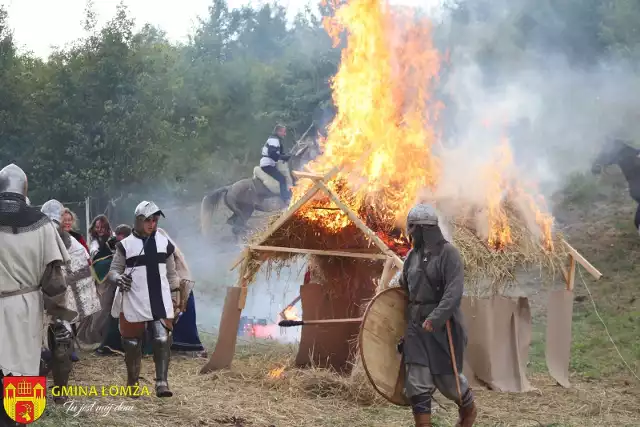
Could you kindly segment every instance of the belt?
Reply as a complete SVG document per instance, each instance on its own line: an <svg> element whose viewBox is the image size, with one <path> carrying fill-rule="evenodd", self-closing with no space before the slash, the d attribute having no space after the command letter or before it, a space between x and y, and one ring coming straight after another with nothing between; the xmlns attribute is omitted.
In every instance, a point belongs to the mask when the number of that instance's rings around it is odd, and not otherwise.
<svg viewBox="0 0 640 427"><path fill-rule="evenodd" d="M409 305L435 305L439 304L439 301L433 300L428 300L426 301L409 301Z"/></svg>
<svg viewBox="0 0 640 427"><path fill-rule="evenodd" d="M14 291L0 293L0 298L4 298L14 296L21 295L33 292L39 291L41 287L38 286L34 287L26 288Z"/></svg>

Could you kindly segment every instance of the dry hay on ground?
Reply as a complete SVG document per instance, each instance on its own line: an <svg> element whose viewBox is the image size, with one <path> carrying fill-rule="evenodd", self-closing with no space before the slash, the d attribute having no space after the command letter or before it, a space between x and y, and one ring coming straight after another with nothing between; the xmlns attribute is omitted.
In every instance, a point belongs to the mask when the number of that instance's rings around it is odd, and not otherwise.
<svg viewBox="0 0 640 427"><path fill-rule="evenodd" d="M179 357L172 358L169 379L175 397L167 399L145 397L135 400L116 398L83 398L84 403L115 404L123 402L134 407L132 412L112 412L107 416L84 415L74 418L49 400L45 417L39 423L44 426L73 425L154 427L197 426L276 427L384 427L413 425L409 408L390 405L377 396L361 373L350 376L341 376L324 369L298 369L293 367L293 346L257 341L240 348L232 369L199 375L204 360ZM535 426L556 424L564 426L635 426L640 418L640 392L635 385L616 380L581 382L575 378L573 388L568 390L558 387L547 375L532 375L531 382L539 391L527 393L503 393L476 391L480 412L477 426ZM126 377L124 362L121 357L98 357L83 352L80 362L74 364L71 383L89 385L123 384ZM439 426L452 426L457 415L453 404L436 395L444 410L434 403ZM151 357L144 357L143 362L143 385L152 386L153 364ZM279 378L270 378L269 371L281 367L285 369Z"/></svg>
<svg viewBox="0 0 640 427"><path fill-rule="evenodd" d="M475 294L502 294L509 285L517 283L517 272L536 270L546 283L550 283L561 274L561 269L565 262L567 253L560 233L556 233L553 238L553 251L546 250L538 238L532 234L524 220L520 218L515 209L508 206L504 209L507 215L511 233L512 243L503 250L493 250L477 235L471 218L460 218L452 224L453 241L464 259L466 286L468 291ZM282 226L274 232L261 244L265 246L273 246L320 250L351 251L381 253L369 240L352 222L338 232L328 232L321 223L305 219L299 211ZM266 264L267 274L284 268L294 259L303 255L294 253L251 251L249 256L242 265L241 272L247 283L251 283L264 264ZM257 244L263 237L265 232L279 218L280 213L272 216L262 229L256 231L248 240L248 244ZM328 277L332 272L327 270L324 274Z"/></svg>

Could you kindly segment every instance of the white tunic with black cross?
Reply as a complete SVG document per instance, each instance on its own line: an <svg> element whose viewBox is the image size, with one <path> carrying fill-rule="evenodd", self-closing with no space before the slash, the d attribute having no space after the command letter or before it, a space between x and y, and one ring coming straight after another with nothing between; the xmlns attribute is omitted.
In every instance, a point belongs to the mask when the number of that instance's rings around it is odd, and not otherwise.
<svg viewBox="0 0 640 427"><path fill-rule="evenodd" d="M163 319L172 319L174 311L171 296L171 286L167 271L167 259L173 256L175 248L171 242L161 233L154 233L152 236L144 239L132 234L117 244L117 251L122 251L126 261L125 274L130 274L132 278L131 290L123 293L117 288L111 312L112 316L118 318L122 312L126 320L130 322L142 322Z"/></svg>

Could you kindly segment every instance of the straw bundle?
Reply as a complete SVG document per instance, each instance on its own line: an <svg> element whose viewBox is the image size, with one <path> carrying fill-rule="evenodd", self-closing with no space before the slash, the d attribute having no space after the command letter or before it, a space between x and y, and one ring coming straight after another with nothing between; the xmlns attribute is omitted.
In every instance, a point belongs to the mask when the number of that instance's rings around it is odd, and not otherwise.
<svg viewBox="0 0 640 427"><path fill-rule="evenodd" d="M467 288L480 293L497 295L502 293L511 285L517 283L516 272L538 270L545 278L545 282L551 282L558 273L566 258L566 250L560 234L556 233L553 238L553 250L548 250L543 247L539 238L533 235L525 221L514 207L506 205L505 210L511 231L512 242L502 250L495 250L489 247L485 240L479 237L472 217L457 218L451 225L454 245L459 249L465 265L465 283ZM307 220L299 211L264 241L262 245L309 249L346 251L351 250L379 252L353 223L336 233L325 230L320 222ZM252 251L243 264L241 272L247 283L251 283L264 263L269 271L277 270L287 265L295 258L305 255L275 252ZM249 238L249 243L256 243L263 239L263 230L258 230ZM409 244L405 239L404 243L391 248L401 255L405 252ZM275 222L279 215L273 215L267 222L265 229ZM339 275L346 280L349 278L349 272L342 270ZM327 277L337 273L329 269L322 273ZM380 261L371 261L375 265L382 265Z"/></svg>

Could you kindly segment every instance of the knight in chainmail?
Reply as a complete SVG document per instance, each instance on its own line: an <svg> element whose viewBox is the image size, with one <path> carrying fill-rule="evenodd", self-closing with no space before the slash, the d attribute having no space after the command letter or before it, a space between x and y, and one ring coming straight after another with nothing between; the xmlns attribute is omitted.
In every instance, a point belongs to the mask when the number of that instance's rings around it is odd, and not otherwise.
<svg viewBox="0 0 640 427"><path fill-rule="evenodd" d="M180 299L180 279L177 273L174 255L175 247L165 234L158 232L158 219L164 215L155 203L143 200L135 209L135 221L133 233L116 244L116 249L107 280L117 286L111 313L113 317L118 318L127 369L127 385L136 385L139 381L142 352L142 344L145 328L149 328L152 336L153 357L156 370L156 396L161 397L169 397L173 395L168 385L168 372L173 325Z"/></svg>
<svg viewBox="0 0 640 427"><path fill-rule="evenodd" d="M477 415L474 397L466 379L462 373L463 353L467 340L463 326L460 306L464 287L464 267L459 251L445 239L440 228L437 212L431 205L419 204L410 209L407 220L407 227L413 248L407 255L399 283L409 296L407 312L407 330L399 348L403 352L406 372L405 391L411 402L416 427L431 427L431 398L436 388L446 397L456 402L459 408L459 418L455 427L471 427ZM458 376L457 381L453 367L447 332L447 322L450 326Z"/></svg>
<svg viewBox="0 0 640 427"><path fill-rule="evenodd" d="M59 234L49 218L37 209L27 205L27 176L19 166L12 164L0 170L0 240L1 244L0 259L0 378L6 375L25 376L38 376L40 368L40 353L43 336L42 322L45 310L52 317L54 335L63 339L69 335L62 322L73 320L78 314L64 305L67 286L63 270L64 264L69 261L69 255ZM5 411L0 411L0 425L16 425L6 415Z"/></svg>
<svg viewBox="0 0 640 427"><path fill-rule="evenodd" d="M72 366L72 353L73 347L72 336L75 330L75 326L78 322L99 311L101 307L99 297L91 273L89 255L81 243L62 228L62 218L64 214L64 207L58 200L49 200L42 206L41 210L55 225L59 234L63 241L70 257L63 270L68 284L65 301L65 307L78 313L72 321L64 321L63 324L69 333L62 339L54 333L55 323L51 323L48 333L48 342L52 357L51 366L52 370L54 387L60 387L67 386ZM53 401L57 403L64 403L66 396L56 396Z"/></svg>

